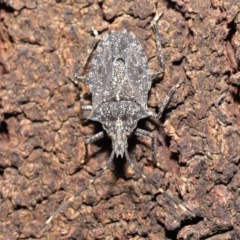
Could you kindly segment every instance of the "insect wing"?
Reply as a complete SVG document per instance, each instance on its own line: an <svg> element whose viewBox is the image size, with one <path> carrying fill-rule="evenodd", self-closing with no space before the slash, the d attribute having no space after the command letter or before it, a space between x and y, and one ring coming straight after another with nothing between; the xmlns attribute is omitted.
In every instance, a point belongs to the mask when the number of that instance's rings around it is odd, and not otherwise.
<svg viewBox="0 0 240 240"><path fill-rule="evenodd" d="M152 81L152 79L147 59L146 55L141 45L141 44L135 35L131 32L131 33L126 34L126 38L127 38L129 43L128 50L127 59L126 64L127 62L127 73L130 85L131 85L134 92L136 102L138 103L145 108L147 107L148 95L148 93L151 87Z"/></svg>
<svg viewBox="0 0 240 240"><path fill-rule="evenodd" d="M99 43L92 62L92 66L89 75L89 84L92 95L92 103L94 109L104 102L127 100L130 100L136 102L145 108L148 100L148 92L151 87L152 81L146 55L139 41L133 33L125 31L121 32L113 32L110 34L106 34ZM123 61L124 69L121 69L122 65L121 61Z"/></svg>
<svg viewBox="0 0 240 240"><path fill-rule="evenodd" d="M112 56L111 43L112 45L111 38L111 34L106 34L103 38L99 43L92 61L92 66L89 73L89 84L90 90L92 93L92 102L93 108L97 108L100 104L106 101L111 95L111 85L112 67L113 69L112 60Z"/></svg>

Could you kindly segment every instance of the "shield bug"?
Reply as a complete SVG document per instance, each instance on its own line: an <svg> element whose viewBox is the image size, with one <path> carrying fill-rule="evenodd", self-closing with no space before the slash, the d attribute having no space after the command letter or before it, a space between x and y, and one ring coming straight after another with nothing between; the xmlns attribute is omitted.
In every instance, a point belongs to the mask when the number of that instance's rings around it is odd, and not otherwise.
<svg viewBox="0 0 240 240"><path fill-rule="evenodd" d="M183 204L179 203L168 194L161 188L159 188L155 182L142 173L138 167L134 165L130 157L127 149L128 145L128 138L133 134L139 136L150 137L152 140L152 146L154 146L154 139L152 133L136 127L139 120L152 116L156 118L160 118L166 106L176 90L182 82L173 87L166 99L163 102L158 114L152 112L147 108L148 93L151 87L153 79L164 72L164 60L161 51L160 36L158 32L156 23L159 17L159 15L153 19L152 24L153 29L156 35L156 41L158 49L158 58L162 67L159 71L151 74L146 55L138 39L133 33L126 30L119 32L113 32L106 34L98 44L95 55L93 57L92 63L88 78L77 75L78 69L75 73L75 80L72 81L80 80L88 83L92 94L92 105L83 106L83 109L91 111L90 120L100 122L104 130L87 139L85 143L92 143L102 138L106 135L112 140L112 152L107 162L100 172L94 177L83 187L78 190L69 200L62 204L50 218L46 221L44 225L49 224L55 215L56 215L82 192L94 182L108 167L112 162L115 156L125 157L132 168L144 179L155 187L160 192L174 203L177 208L178 206L194 218L194 214L187 209ZM85 60L87 61L97 41L97 39L92 45ZM156 157L153 148L153 155L156 162Z"/></svg>

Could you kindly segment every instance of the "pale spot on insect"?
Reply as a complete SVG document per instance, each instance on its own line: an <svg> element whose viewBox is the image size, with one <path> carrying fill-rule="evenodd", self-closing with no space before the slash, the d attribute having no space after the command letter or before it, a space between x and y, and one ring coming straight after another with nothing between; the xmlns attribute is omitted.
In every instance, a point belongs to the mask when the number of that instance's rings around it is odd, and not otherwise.
<svg viewBox="0 0 240 240"><path fill-rule="evenodd" d="M116 95L116 99L119 103L120 99L119 94Z"/></svg>

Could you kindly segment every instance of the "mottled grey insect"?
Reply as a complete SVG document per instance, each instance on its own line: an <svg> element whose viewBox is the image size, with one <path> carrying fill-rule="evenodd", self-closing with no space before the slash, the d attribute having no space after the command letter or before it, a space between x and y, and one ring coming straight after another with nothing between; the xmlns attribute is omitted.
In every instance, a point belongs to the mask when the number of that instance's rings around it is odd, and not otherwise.
<svg viewBox="0 0 240 240"><path fill-rule="evenodd" d="M114 156L125 156L131 167L147 181L155 187L162 193L173 201L177 207L181 208L192 216L194 216L184 205L180 204L156 185L154 181L147 177L135 166L130 158L127 150L128 144L127 139L133 134L140 136L152 137L152 146L154 146L154 139L152 133L142 129L137 128L137 124L139 120L152 116L160 118L164 109L170 100L175 90L180 86L181 82L176 85L171 91L169 95L163 103L158 114L152 112L147 108L148 93L151 87L153 79L163 72L164 68L164 60L161 51L160 37L157 28L156 22L158 18L155 18L152 25L156 35L156 40L158 48L158 58L161 64L162 68L153 74L150 71L146 55L139 41L133 33L125 30L118 32L114 32L105 35L98 45L92 63L88 78L80 76L76 73L74 78L83 81L89 84L90 90L92 93L92 105L84 106L83 109L92 111L89 119L100 122L105 130L98 133L86 140L87 143L92 143L104 137L106 132L107 136L111 138L113 150L108 161L101 171L82 188L73 195L69 200L59 207L57 211L46 221L44 225L48 224L56 214L57 214L72 201L77 196L98 178L107 168L113 160ZM94 46L94 43L92 47L86 59L88 59ZM155 153L153 148L154 161L156 161Z"/></svg>

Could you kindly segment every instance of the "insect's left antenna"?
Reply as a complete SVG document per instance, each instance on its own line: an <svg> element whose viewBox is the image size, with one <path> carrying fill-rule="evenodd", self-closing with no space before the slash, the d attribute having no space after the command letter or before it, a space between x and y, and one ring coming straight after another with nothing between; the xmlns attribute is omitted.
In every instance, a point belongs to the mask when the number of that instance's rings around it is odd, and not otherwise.
<svg viewBox="0 0 240 240"><path fill-rule="evenodd" d="M59 207L47 220L41 227L39 230L41 230L52 221L52 220L58 213L72 202L73 202L75 198L79 195L94 182L97 178L101 176L105 170L109 167L113 160L114 156L114 150L112 150L112 152L107 162L104 167L103 167L101 171L98 172L96 176L91 179L85 186L81 188L70 198Z"/></svg>
<svg viewBox="0 0 240 240"><path fill-rule="evenodd" d="M99 41L100 38L99 37L97 30L92 27L92 31L95 37L91 44L83 61L82 64L81 64L76 68L75 69L74 73L74 77L70 78L70 79L74 84L78 85L78 81L80 80L80 81L85 83L88 84L88 78L85 76L79 75L78 73L81 68L83 69L85 68L88 61L92 53L95 48L95 47Z"/></svg>
<svg viewBox="0 0 240 240"><path fill-rule="evenodd" d="M134 165L132 161L129 156L127 149L125 149L125 155L127 160L129 164L134 170L137 173L146 181L150 183L152 185L166 197L172 201L178 209L179 208L180 208L189 214L190 216L195 217L195 214L188 210L183 204L179 203L171 196L167 193L164 190L164 189L158 187L155 182L142 173L138 167Z"/></svg>

